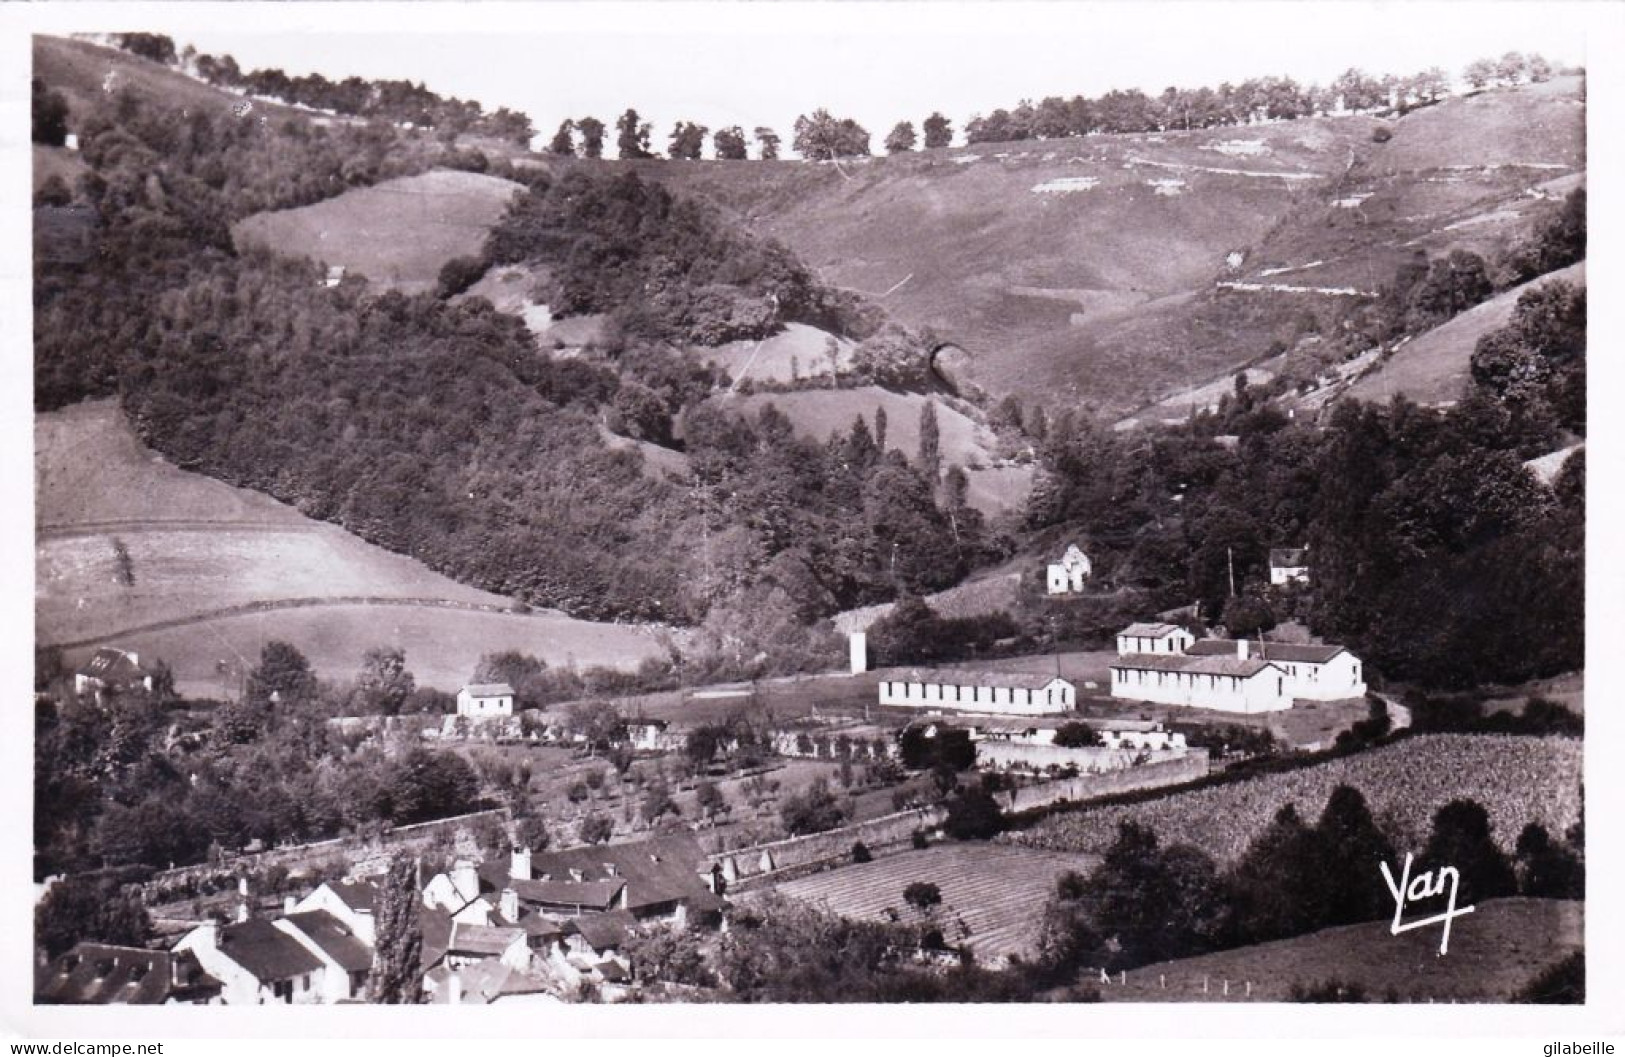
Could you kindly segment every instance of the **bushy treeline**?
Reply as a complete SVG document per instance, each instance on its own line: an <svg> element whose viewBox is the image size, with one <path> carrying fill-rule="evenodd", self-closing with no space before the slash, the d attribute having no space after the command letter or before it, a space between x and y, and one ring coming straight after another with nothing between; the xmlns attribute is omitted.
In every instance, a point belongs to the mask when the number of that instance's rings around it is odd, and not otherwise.
<svg viewBox="0 0 1625 1057"><path fill-rule="evenodd" d="M458 134L468 132L485 135L527 147L534 130L528 116L504 107L487 114L479 102L443 96L408 80L368 79L352 76L333 82L318 72L291 77L278 67L244 72L233 56L198 53L189 45L177 54L173 39L163 34L127 33L115 35L115 43L122 49L160 64L180 67L211 84L302 107L355 118L380 119Z"/></svg>
<svg viewBox="0 0 1625 1057"><path fill-rule="evenodd" d="M1042 960L1055 968L1131 969L1152 963L1297 936L1329 927L1384 919L1394 912L1393 898L1379 867L1384 862L1397 879L1402 860L1356 789L1345 785L1333 790L1319 819L1308 823L1288 803L1230 870L1220 870L1208 855L1190 845L1161 843L1155 832L1130 820L1123 822L1101 865L1086 877L1071 872L1061 878L1044 914ZM1461 876L1457 906L1508 896L1571 899L1584 898L1583 836L1578 827L1556 838L1533 822L1520 833L1511 859L1496 846L1484 807L1470 800L1455 800L1435 812L1431 832L1410 876L1452 865ZM1417 914L1442 909L1443 900L1435 898L1414 906Z"/></svg>
<svg viewBox="0 0 1625 1057"><path fill-rule="evenodd" d="M766 337L785 322L803 322L861 338L876 330L878 319L853 296L822 286L783 244L750 236L706 202L679 196L630 172L611 177L576 169L553 181L541 176L518 199L490 236L484 255L492 264L542 264L548 271L536 296L558 315L610 311L631 335L686 344L714 345L737 339Z"/></svg>
<svg viewBox="0 0 1625 1057"><path fill-rule="evenodd" d="M342 736L327 723L332 707L305 659L287 644L269 643L249 676L243 700L200 712L178 711L179 703L154 701L142 690L129 691L100 703L68 696L36 709L34 846L36 876L111 866L143 866L156 869L200 862L220 850L235 850L255 838L267 844L324 839L380 823L406 824L465 813L479 807L477 776L462 758L411 744L389 745ZM357 689L385 695L405 687L384 677Z"/></svg>

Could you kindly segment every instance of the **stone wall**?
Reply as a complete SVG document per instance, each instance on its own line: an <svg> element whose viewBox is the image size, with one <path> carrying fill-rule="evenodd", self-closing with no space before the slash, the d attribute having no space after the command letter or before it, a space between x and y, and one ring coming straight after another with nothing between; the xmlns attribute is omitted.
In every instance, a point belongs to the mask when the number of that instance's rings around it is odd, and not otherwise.
<svg viewBox="0 0 1625 1057"><path fill-rule="evenodd" d="M997 794L1001 806L1006 812L1017 813L1051 805L1064 800L1078 802L1139 790L1183 783L1206 776L1209 772L1209 755L1206 749L1191 749L1173 758L1106 772L1047 782Z"/></svg>
<svg viewBox="0 0 1625 1057"><path fill-rule="evenodd" d="M720 867L729 884L782 876L789 871L850 859L853 846L860 841L873 851L910 841L915 831L935 829L947 815L942 807L929 807L900 812L828 831L709 855L705 867Z"/></svg>
<svg viewBox="0 0 1625 1057"><path fill-rule="evenodd" d="M1095 746L1085 747L1067 747L1030 742L984 739L976 742L977 766L1042 771L1051 766L1061 767L1076 766L1082 774L1113 771L1130 767L1138 754L1133 751Z"/></svg>

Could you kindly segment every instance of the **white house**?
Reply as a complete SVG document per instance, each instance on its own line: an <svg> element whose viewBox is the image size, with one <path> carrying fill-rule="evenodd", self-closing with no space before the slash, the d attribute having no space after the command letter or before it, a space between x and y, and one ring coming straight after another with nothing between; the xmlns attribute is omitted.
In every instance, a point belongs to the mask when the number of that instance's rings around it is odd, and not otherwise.
<svg viewBox="0 0 1625 1057"><path fill-rule="evenodd" d="M1302 548L1272 548L1269 557L1271 586L1283 586L1290 583L1308 583L1310 575L1307 546Z"/></svg>
<svg viewBox="0 0 1625 1057"><path fill-rule="evenodd" d="M1033 715L1071 711L1076 705L1076 687L1060 676L1009 672L980 672L948 669L936 670L905 669L889 673L879 683L878 704L925 708L945 708L969 712Z"/></svg>
<svg viewBox="0 0 1625 1057"><path fill-rule="evenodd" d="M1135 623L1117 633L1117 649L1120 656L1139 654L1155 654L1174 655L1183 654L1195 640L1194 634L1182 626L1165 623Z"/></svg>
<svg viewBox="0 0 1625 1057"><path fill-rule="evenodd" d="M489 925L495 905L481 894L480 879L475 865L467 860L457 860L450 872L437 874L425 885L422 896L424 907L445 911L456 923Z"/></svg>
<svg viewBox="0 0 1625 1057"><path fill-rule="evenodd" d="M352 930L331 913L321 910L291 913L272 922L273 926L296 941L324 965L321 977L322 1002L337 1003L362 996L373 961L373 947L362 942Z"/></svg>
<svg viewBox="0 0 1625 1057"><path fill-rule="evenodd" d="M264 919L251 919L223 926L210 921L194 929L175 944L173 951L190 951L208 975L221 982L224 1005L315 1004L326 1001L325 964L294 938Z"/></svg>
<svg viewBox="0 0 1625 1057"><path fill-rule="evenodd" d="M1076 544L1070 544L1060 561L1047 565L1047 592L1052 595L1082 592L1085 582L1092 574L1092 564L1090 560Z"/></svg>
<svg viewBox="0 0 1625 1057"><path fill-rule="evenodd" d="M1285 674L1287 691L1292 698L1324 701L1363 697L1367 690L1361 661L1344 647L1336 645L1308 645L1261 642L1250 645L1251 653L1271 663ZM1192 656L1234 656L1248 644L1222 638L1197 641L1186 652Z"/></svg>
<svg viewBox="0 0 1625 1057"><path fill-rule="evenodd" d="M327 911L345 925L364 943L371 947L376 941L374 909L378 888L372 881L330 881L323 884L295 904L293 912Z"/></svg>
<svg viewBox="0 0 1625 1057"><path fill-rule="evenodd" d="M515 693L512 687L505 683L491 684L472 684L462 687L457 696L457 715L474 718L509 717L513 714Z"/></svg>
<svg viewBox="0 0 1625 1057"><path fill-rule="evenodd" d="M1111 665L1113 697L1125 699L1249 714L1285 710L1293 706L1284 671L1269 662L1242 654L1229 657L1138 654L1124 656Z"/></svg>
<svg viewBox="0 0 1625 1057"><path fill-rule="evenodd" d="M125 690L139 687L150 692L152 688L152 675L141 666L138 653L110 647L100 647L75 674L74 688L77 695L97 694L106 689Z"/></svg>

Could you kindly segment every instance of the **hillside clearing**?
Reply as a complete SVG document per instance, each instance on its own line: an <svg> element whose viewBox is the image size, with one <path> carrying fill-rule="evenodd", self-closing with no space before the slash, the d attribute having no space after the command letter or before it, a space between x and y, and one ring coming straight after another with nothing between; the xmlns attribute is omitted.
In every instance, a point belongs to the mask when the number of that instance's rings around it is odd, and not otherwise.
<svg viewBox="0 0 1625 1057"><path fill-rule="evenodd" d="M736 387L745 380L790 383L805 379L830 376L831 371L830 340L836 343L835 361L843 371L850 366L855 343L806 324L789 323L780 332L760 341L738 341L711 348L696 348L691 350L701 359L726 370Z"/></svg>
<svg viewBox="0 0 1625 1057"><path fill-rule="evenodd" d="M1470 377L1471 358L1480 337L1509 323L1518 300L1525 292L1558 280L1585 285L1586 265L1583 261L1508 290L1408 342L1384 362L1350 386L1343 395L1347 398L1383 402L1400 393L1421 404L1437 404L1460 400Z"/></svg>
<svg viewBox="0 0 1625 1057"><path fill-rule="evenodd" d="M1439 956L1439 929L1427 928L1392 936L1385 921L1328 929L1305 936L1142 967L1099 987L1102 1000L1115 1002L1290 1002L1293 985L1310 987L1334 981L1363 987L1370 1001L1383 1001L1388 995L1401 1002L1506 1003L1546 969L1584 947L1584 904L1570 901L1510 898L1479 903L1473 912L1452 922L1448 955Z"/></svg>
<svg viewBox="0 0 1625 1057"><path fill-rule="evenodd" d="M941 930L947 943L967 946L982 963L995 963L1010 956L1032 957L1036 952L1041 922L1040 911L1054 889L1056 880L1067 871L1086 873L1098 865L1098 857L1048 852L982 843L954 843L882 857L873 862L842 867L774 886L782 894L854 920L885 921L891 908L902 921L928 924ZM903 890L914 881L938 885L943 901L927 916L903 900Z"/></svg>
<svg viewBox="0 0 1625 1057"><path fill-rule="evenodd" d="M492 226L500 219L520 184L475 173L437 170L353 190L314 205L251 216L233 226L233 237L239 249L258 244L284 256L304 257L365 275L372 283L412 294L435 289L441 267L451 258L478 255Z"/></svg>

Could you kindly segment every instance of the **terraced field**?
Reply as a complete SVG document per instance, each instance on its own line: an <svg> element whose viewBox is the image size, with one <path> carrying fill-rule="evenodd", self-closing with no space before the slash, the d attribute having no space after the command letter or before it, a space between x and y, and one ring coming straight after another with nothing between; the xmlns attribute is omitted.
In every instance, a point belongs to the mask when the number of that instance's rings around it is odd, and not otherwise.
<svg viewBox="0 0 1625 1057"><path fill-rule="evenodd" d="M1054 889L1056 879L1068 870L1085 873L1097 866L1098 857L983 843L945 844L906 852L776 885L779 892L852 919L887 921L889 908L905 921L924 922L928 918L904 902L902 892L916 880L938 885L943 902L928 916L949 943L966 945L982 963L995 963L1011 955L1029 957L1036 951L1042 909Z"/></svg>
<svg viewBox="0 0 1625 1057"><path fill-rule="evenodd" d="M1579 818L1583 746L1580 739L1441 734L1414 736L1388 746L1295 771L1182 793L1139 804L1093 808L1049 817L1031 829L998 838L1027 847L1101 854L1114 841L1119 821L1131 820L1151 827L1163 842L1194 844L1224 866L1235 861L1284 804L1293 803L1302 819L1318 818L1335 786L1348 783L1362 792L1373 815L1398 848L1420 851L1430 831L1433 813L1453 799L1471 798L1486 808L1496 842L1510 854L1523 827L1537 822L1558 837Z"/></svg>

